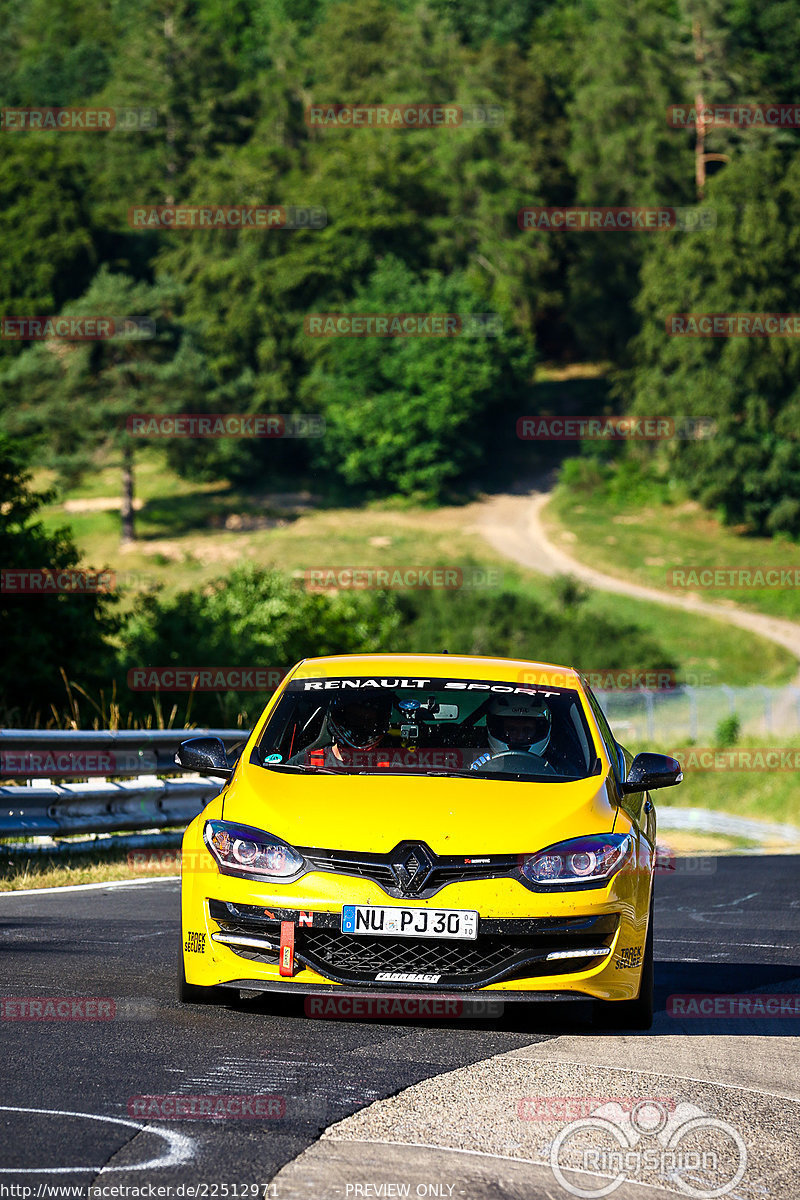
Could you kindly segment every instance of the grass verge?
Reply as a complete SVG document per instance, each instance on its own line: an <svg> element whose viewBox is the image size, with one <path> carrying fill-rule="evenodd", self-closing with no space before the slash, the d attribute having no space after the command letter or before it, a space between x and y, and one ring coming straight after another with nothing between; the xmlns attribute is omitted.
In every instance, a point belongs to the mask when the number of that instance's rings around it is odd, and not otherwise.
<svg viewBox="0 0 800 1200"><path fill-rule="evenodd" d="M46 851L28 852L9 849L9 843L0 843L0 892L17 891L180 875L180 846L168 850L162 847L152 851L144 851L149 860L143 864L140 859L143 852L117 848L70 853L62 851L49 855Z"/></svg>
<svg viewBox="0 0 800 1200"><path fill-rule="evenodd" d="M720 587L671 587L672 570L697 571L707 568L787 569L800 567L800 548L786 541L743 535L741 531L722 525L718 519L684 496L669 504L658 498L643 504L616 496L600 486L594 491L585 491L559 484L542 517L555 543L563 545L576 559L612 575L679 595L696 594L707 601L729 603L771 616L800 621L800 588L784 586L764 588Z"/></svg>

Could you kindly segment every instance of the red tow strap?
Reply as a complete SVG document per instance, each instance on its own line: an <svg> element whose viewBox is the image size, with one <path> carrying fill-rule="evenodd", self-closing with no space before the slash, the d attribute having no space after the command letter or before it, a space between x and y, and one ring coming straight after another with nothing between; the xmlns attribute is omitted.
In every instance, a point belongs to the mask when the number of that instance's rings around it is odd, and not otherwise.
<svg viewBox="0 0 800 1200"><path fill-rule="evenodd" d="M291 977L294 972L294 941L295 927L293 921L281 921L279 975Z"/></svg>

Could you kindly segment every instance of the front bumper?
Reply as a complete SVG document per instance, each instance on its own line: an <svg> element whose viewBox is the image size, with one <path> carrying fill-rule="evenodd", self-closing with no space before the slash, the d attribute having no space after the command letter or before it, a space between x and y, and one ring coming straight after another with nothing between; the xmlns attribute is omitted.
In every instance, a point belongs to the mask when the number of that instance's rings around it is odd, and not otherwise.
<svg viewBox="0 0 800 1200"><path fill-rule="evenodd" d="M206 904L211 943L231 949L239 957L258 964L278 965L283 921L295 925L293 977L309 970L336 983L351 986L377 986L376 976L395 973L435 976L435 980L417 986L466 992L495 982L531 977L548 978L563 972L565 962L584 967L596 965L610 955L619 929L619 917L613 914L590 917L481 920L478 937L473 941L425 938L351 936L340 931L340 913L271 909L268 916L261 907L210 899Z"/></svg>
<svg viewBox="0 0 800 1200"><path fill-rule="evenodd" d="M185 836L182 896L184 964L188 983L304 993L347 991L453 994L502 993L507 997L630 1000L638 995L647 928L652 872L652 851L644 838L638 839L636 856L604 887L557 893L532 892L510 878L484 879L449 884L430 899L394 899L372 881L333 872L308 873L291 885L270 885L218 874L200 838L206 813L189 827ZM341 933L341 909L344 904L474 909L480 914L476 940L356 936ZM290 924L294 943L291 975L280 972L281 931ZM201 870L187 870L187 861L205 864Z"/></svg>

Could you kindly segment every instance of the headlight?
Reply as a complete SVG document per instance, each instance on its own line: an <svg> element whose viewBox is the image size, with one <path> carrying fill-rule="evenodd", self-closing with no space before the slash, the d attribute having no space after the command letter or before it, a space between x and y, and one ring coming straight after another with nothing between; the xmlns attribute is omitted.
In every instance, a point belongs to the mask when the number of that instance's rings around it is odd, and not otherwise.
<svg viewBox="0 0 800 1200"><path fill-rule="evenodd" d="M219 820L208 820L204 828L204 842L223 873L276 880L287 880L297 875L304 865L304 860L291 846L276 837L256 828Z"/></svg>
<svg viewBox="0 0 800 1200"><path fill-rule="evenodd" d="M621 868L629 858L633 849L633 840L630 834L611 834L607 835L594 835L563 842L524 858L521 869L524 878L537 885L547 886L574 885L583 881L590 883L607 880Z"/></svg>

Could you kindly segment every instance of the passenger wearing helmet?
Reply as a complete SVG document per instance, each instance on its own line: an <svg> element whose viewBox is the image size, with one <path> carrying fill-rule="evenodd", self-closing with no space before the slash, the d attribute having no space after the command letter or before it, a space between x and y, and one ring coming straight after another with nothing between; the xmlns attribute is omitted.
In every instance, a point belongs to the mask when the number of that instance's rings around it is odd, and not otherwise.
<svg viewBox="0 0 800 1200"><path fill-rule="evenodd" d="M487 738L490 751L482 755L471 764L471 769L476 770L481 768L499 755L511 752L535 755L544 760L537 769L552 769L546 761L545 753L550 743L552 731L552 714L544 698L536 694L496 695L489 702L486 716Z"/></svg>
<svg viewBox="0 0 800 1200"><path fill-rule="evenodd" d="M379 745L389 730L394 697L388 692L355 693L339 693L333 699L328 710L327 729L331 741L326 745L310 748L289 760L292 765L301 763L335 769L343 765L372 766L370 753Z"/></svg>

